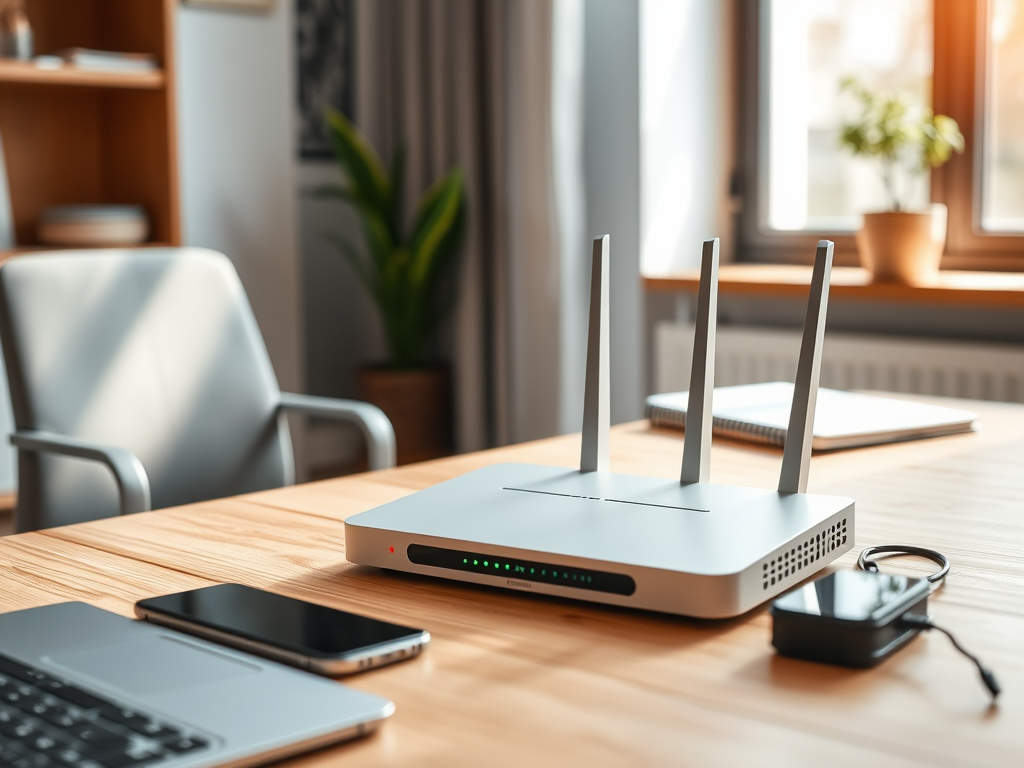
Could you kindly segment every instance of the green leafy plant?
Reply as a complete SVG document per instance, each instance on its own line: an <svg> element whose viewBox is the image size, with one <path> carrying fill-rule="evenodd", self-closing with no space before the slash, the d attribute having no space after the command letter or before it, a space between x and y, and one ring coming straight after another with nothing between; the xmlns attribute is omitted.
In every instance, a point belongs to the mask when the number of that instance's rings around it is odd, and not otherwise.
<svg viewBox="0 0 1024 768"><path fill-rule="evenodd" d="M328 109L327 118L336 158L347 178L346 186L330 185L317 190L317 196L337 198L354 207L361 220L366 247L365 255L341 236L331 235L332 241L376 303L383 321L391 367L412 368L422 365L429 342L454 302L454 290L445 275L457 258L465 227L465 196L463 175L456 166L425 192L420 201L410 230L403 223L402 208L405 156L404 146L396 150L388 170L358 128L337 110Z"/></svg>
<svg viewBox="0 0 1024 768"><path fill-rule="evenodd" d="M930 168L939 167L950 159L953 152L962 153L964 149L964 139L955 120L945 115L935 115L928 109L914 106L905 94L889 90L874 92L864 87L856 78L848 77L842 81L841 90L849 92L859 100L862 109L859 120L842 125L839 142L856 155L880 160L884 186L892 211L904 211L911 183L918 176ZM906 174L907 179L901 190L898 180L901 170Z"/></svg>

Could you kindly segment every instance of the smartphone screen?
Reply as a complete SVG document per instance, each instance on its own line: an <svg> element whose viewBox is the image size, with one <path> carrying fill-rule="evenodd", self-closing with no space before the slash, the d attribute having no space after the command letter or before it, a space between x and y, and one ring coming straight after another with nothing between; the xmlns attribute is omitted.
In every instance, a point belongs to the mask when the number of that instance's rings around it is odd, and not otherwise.
<svg viewBox="0 0 1024 768"><path fill-rule="evenodd" d="M136 611L141 617L203 635L202 629L211 630L219 636L225 634L251 642L241 646L252 651L252 644L272 646L312 660L342 658L354 655L371 656L374 648L420 645L430 639L428 634L420 630L349 613L237 584L225 584L143 600L136 605Z"/></svg>

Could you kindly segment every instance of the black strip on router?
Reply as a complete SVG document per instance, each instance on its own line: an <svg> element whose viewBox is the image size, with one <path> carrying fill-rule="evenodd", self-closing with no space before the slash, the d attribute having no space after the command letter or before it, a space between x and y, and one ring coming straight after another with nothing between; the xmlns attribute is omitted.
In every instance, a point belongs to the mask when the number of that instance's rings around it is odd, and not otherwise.
<svg viewBox="0 0 1024 768"><path fill-rule="evenodd" d="M635 592L636 586L633 578L627 575L561 565L523 560L514 558L414 544L410 544L407 549L407 555L410 562L439 568L475 573L499 579L550 584L559 586L628 596Z"/></svg>

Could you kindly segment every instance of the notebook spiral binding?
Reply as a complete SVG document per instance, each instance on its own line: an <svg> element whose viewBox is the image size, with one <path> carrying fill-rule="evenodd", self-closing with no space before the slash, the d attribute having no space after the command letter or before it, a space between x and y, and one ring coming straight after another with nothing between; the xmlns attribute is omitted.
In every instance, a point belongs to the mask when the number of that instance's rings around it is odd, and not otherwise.
<svg viewBox="0 0 1024 768"><path fill-rule="evenodd" d="M734 437L772 446L783 447L787 430L775 427L760 425L713 416L713 433L727 437ZM646 409L646 416L654 427L664 427L685 430L686 413L679 410L648 405Z"/></svg>

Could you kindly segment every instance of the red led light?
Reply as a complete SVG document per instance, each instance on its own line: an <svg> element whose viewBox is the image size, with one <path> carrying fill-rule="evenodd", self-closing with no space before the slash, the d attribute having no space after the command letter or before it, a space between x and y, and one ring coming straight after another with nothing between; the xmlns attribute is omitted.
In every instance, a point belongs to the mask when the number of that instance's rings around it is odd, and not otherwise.
<svg viewBox="0 0 1024 768"><path fill-rule="evenodd" d="M389 547L389 553L394 553L394 547L393 546Z"/></svg>

